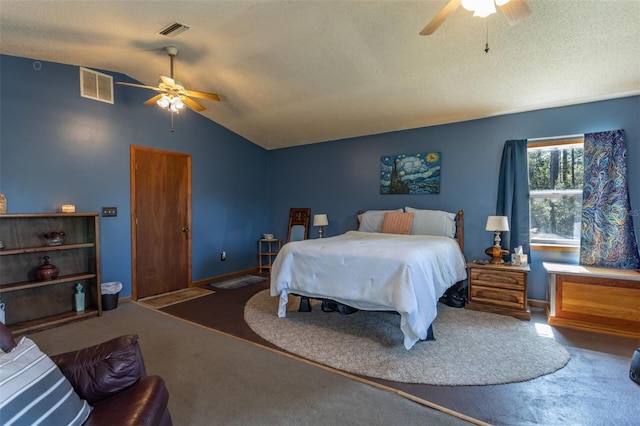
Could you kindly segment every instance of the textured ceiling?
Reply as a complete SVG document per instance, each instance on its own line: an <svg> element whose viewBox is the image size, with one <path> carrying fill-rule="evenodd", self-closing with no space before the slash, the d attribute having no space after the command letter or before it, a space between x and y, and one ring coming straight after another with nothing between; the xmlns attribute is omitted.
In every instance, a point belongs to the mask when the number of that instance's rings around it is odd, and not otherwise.
<svg viewBox="0 0 640 426"><path fill-rule="evenodd" d="M188 88L220 94L223 102L201 101L207 109L201 114L267 149L293 146L597 100L640 94L640 0L624 1L528 1L532 14L520 25L510 26L500 12L485 19L475 18L461 7L431 36L417 35L448 1L14 1L0 0L0 53L119 72L148 85L157 85L159 74L170 75L169 60L163 47L173 44L179 48L174 75ZM158 30L175 21L191 26L189 30L172 39L155 34ZM116 85L115 90L144 90ZM487 33L490 51L484 53Z"/></svg>

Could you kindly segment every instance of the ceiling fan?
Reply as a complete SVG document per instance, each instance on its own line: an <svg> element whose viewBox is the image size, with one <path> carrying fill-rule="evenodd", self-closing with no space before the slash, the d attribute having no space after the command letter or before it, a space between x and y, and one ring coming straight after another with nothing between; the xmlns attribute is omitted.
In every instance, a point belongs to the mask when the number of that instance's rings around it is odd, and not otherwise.
<svg viewBox="0 0 640 426"><path fill-rule="evenodd" d="M505 16L510 25L516 25L530 15L531 11L526 0L494 0L466 0L450 0L445 6L424 28L419 35L430 35L461 5L466 9L474 12L474 16L485 17L496 12L495 4L497 5Z"/></svg>
<svg viewBox="0 0 640 426"><path fill-rule="evenodd" d="M117 84L147 89L153 90L160 93L143 103L146 105L158 104L159 106L172 112L179 113L185 106L196 111L202 111L206 108L191 98L196 98L220 101L220 97L216 94L186 89L181 82L174 80L174 59L178 51L177 47L169 46L165 48L170 58L171 70L171 77L160 75L160 81L157 87L143 85L123 82L117 82Z"/></svg>

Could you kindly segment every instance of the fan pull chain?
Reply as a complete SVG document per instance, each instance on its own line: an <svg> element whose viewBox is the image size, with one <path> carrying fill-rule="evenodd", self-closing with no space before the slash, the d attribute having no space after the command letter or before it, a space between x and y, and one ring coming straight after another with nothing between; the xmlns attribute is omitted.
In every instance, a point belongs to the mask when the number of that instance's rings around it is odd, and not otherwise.
<svg viewBox="0 0 640 426"><path fill-rule="evenodd" d="M487 19L486 39L486 42L484 51L486 52L484 53L488 53L490 49L489 48L488 40L489 38L489 23Z"/></svg>
<svg viewBox="0 0 640 426"><path fill-rule="evenodd" d="M173 134L174 130L174 114L172 110L171 112L171 131Z"/></svg>

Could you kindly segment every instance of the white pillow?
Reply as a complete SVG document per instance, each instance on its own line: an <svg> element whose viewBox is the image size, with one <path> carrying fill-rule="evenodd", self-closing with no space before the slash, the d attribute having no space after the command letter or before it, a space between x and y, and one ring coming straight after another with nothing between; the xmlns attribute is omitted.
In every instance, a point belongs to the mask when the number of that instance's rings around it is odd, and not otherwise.
<svg viewBox="0 0 640 426"><path fill-rule="evenodd" d="M87 419L92 409L85 400L80 399L69 382L52 360L39 350L36 344L28 338L23 338L13 350L0 357L0 418L4 424L53 424L80 425Z"/></svg>
<svg viewBox="0 0 640 426"><path fill-rule="evenodd" d="M452 238L455 236L456 228L455 220L456 214L438 210L422 210L409 207L405 207L405 211L414 213L411 235L425 235L444 236Z"/></svg>
<svg viewBox="0 0 640 426"><path fill-rule="evenodd" d="M360 224L358 230L364 232L381 232L384 219L387 212L402 212L402 209L396 209L394 210L369 210L363 213L358 215L358 219Z"/></svg>

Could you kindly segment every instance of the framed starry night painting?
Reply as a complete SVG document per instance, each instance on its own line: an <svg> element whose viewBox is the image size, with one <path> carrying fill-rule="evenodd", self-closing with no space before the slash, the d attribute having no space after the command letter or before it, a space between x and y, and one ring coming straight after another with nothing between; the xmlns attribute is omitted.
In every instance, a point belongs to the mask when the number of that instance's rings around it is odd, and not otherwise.
<svg viewBox="0 0 640 426"><path fill-rule="evenodd" d="M440 194L440 152L432 152L430 153L404 154L381 157L380 194Z"/></svg>

